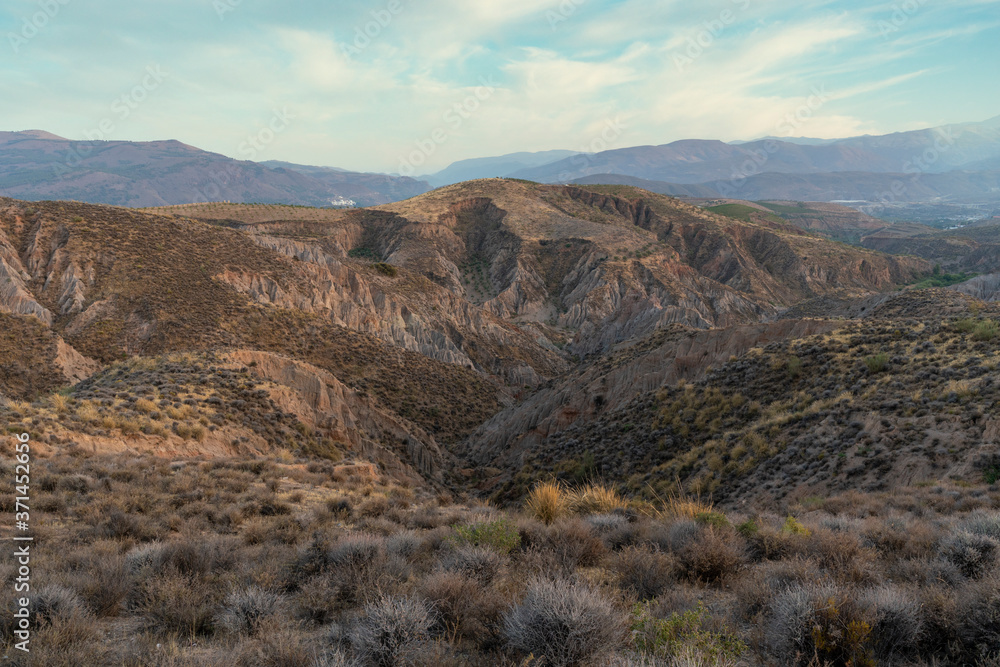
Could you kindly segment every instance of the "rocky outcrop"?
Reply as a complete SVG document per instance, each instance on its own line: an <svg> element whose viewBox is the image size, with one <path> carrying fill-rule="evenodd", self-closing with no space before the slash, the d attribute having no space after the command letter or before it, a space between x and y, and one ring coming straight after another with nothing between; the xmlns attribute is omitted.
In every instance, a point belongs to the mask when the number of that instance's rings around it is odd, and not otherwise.
<svg viewBox="0 0 1000 667"><path fill-rule="evenodd" d="M4 258L0 256L0 310L13 314L24 315L32 315L36 317L47 325L51 325L53 318L52 313L36 301L25 285L25 280L30 278L23 271L19 271L20 263L12 265Z"/></svg>
<svg viewBox="0 0 1000 667"><path fill-rule="evenodd" d="M960 284L952 286L949 289L965 294L984 301L991 302L1000 301L1000 273L994 273L985 275L979 276Z"/></svg>
<svg viewBox="0 0 1000 667"><path fill-rule="evenodd" d="M258 377L291 390L287 392L271 391L271 398L285 410L294 413L304 423L321 431L336 442L344 444L351 450L380 462L388 467L413 466L424 478L440 480L442 475L441 452L434 438L415 425L401 419L382 407L372 398L362 396L342 383L330 373L309 364L273 354L258 351L238 350L227 355L232 362L248 367Z"/></svg>
<svg viewBox="0 0 1000 667"><path fill-rule="evenodd" d="M17 251L8 240L5 233L0 228L0 311L18 315L33 315L39 319L47 325L51 325L53 317L51 312L37 301L27 287L27 283L31 281L32 276L23 265Z"/></svg>
<svg viewBox="0 0 1000 667"><path fill-rule="evenodd" d="M254 236L259 244L301 261L303 279L299 286L281 286L271 277L230 271L219 274L217 278L261 303L322 314L338 325L374 335L401 347L443 362L474 368L498 375L509 381L522 381L527 368L536 382L560 372L565 365L552 348L538 343L529 333L474 305L435 283L415 276L385 277L374 271L363 272L309 243L266 236ZM491 354L504 349L517 350L516 354Z"/></svg>
<svg viewBox="0 0 1000 667"><path fill-rule="evenodd" d="M58 337L56 355L53 363L60 371L68 384L75 384L89 377L100 369L99 363L82 355L62 339Z"/></svg>

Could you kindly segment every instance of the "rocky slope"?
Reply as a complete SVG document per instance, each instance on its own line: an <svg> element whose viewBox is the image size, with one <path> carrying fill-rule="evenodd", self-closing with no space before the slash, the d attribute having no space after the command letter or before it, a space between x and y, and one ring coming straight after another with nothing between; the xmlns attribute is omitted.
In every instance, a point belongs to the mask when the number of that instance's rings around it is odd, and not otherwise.
<svg viewBox="0 0 1000 667"><path fill-rule="evenodd" d="M1000 260L1000 225L991 224L952 230L936 230L917 225L893 225L882 230L863 236L860 241L863 246L884 252L909 255L926 259L948 270L982 273L994 272Z"/></svg>
<svg viewBox="0 0 1000 667"><path fill-rule="evenodd" d="M1000 390L993 378L1000 359L999 309L955 292L928 290L884 298L853 320L814 321L811 335L772 340L709 370L694 381L667 382L611 410L501 453L483 446L477 454L502 471L482 486L503 497L519 495L533 480L553 474L568 480L591 475L626 481L632 491L661 494L678 491L713 495L715 500L733 506L826 495L852 488L869 491L947 477L980 483L1000 467L1000 423L995 419Z"/></svg>
<svg viewBox="0 0 1000 667"><path fill-rule="evenodd" d="M555 456L562 471L573 467L576 453L550 448L571 433L587 431L652 393L703 377L755 348L829 334L845 325L829 319L777 319L781 313L810 304L858 304L930 272L932 264L833 243L768 214L741 220L629 186L549 186L500 178L448 186L407 201L362 210L324 211L282 206L214 204L139 211L74 203L0 201L0 265L5 273L0 308L14 332L0 388L9 401L0 418L37 429L44 445L224 456L281 452L376 463L393 474L434 485L460 487L470 478L486 491L516 492L515 473L533 456ZM38 341L20 353L11 346L22 338Z"/></svg>

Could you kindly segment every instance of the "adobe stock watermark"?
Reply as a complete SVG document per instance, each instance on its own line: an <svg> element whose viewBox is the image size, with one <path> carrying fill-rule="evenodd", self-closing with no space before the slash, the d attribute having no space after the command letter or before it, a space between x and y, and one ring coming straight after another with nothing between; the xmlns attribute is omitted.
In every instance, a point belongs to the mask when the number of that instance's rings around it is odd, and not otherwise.
<svg viewBox="0 0 1000 667"><path fill-rule="evenodd" d="M213 9L215 10L220 21L224 21L227 14L233 12L242 4L243 0L213 0L212 5Z"/></svg>
<svg viewBox="0 0 1000 667"><path fill-rule="evenodd" d="M439 147L447 143L451 136L486 102L494 95L499 84L490 77L479 77L480 86L473 93L444 112L441 117L444 124L433 129L428 136L415 142L415 150L400 158L398 173L403 176L410 177L436 153Z"/></svg>
<svg viewBox="0 0 1000 667"><path fill-rule="evenodd" d="M374 42L392 23L396 17L404 11L405 7L404 0L390 0L383 9L373 10L369 13L373 19L361 25L355 26L353 43L347 44L342 44L341 48L344 55L349 58L358 56Z"/></svg>
<svg viewBox="0 0 1000 667"><path fill-rule="evenodd" d="M244 141L239 144L238 149L239 154L248 160L253 161L281 134L286 131L296 116L283 106L280 110L276 108L272 109L272 116L266 121L258 124L259 128L254 132L248 135ZM237 161L227 162L224 168L213 170L209 176L210 182L202 188L196 189L195 192L200 200L204 202L217 201L222 195L222 189L236 182L241 173L241 167Z"/></svg>
<svg viewBox="0 0 1000 667"><path fill-rule="evenodd" d="M704 22L697 34L687 37L685 46L682 53L674 53L673 62L677 70L682 73L707 51L711 49L727 28L736 22L740 14L747 11L751 5L751 0L730 0L731 4L735 5L735 9L731 8L722 9L717 18Z"/></svg>
<svg viewBox="0 0 1000 667"><path fill-rule="evenodd" d="M619 117L606 120L601 132L584 145L579 148L579 154L572 157L569 162L579 171L586 171L595 159L595 155L610 149L621 137L628 127ZM559 173L558 182L567 183L573 176L573 172L566 171Z"/></svg>
<svg viewBox="0 0 1000 667"><path fill-rule="evenodd" d="M879 32L883 39L887 39L893 34L898 32L927 4L928 0L905 0L905 2L892 5L892 13L888 20L884 19L879 20L878 24Z"/></svg>
<svg viewBox="0 0 1000 667"><path fill-rule="evenodd" d="M69 4L72 0L37 0L37 4L40 10L22 18L21 27L18 32L10 31L8 35L8 39L14 53L18 54L25 45L47 27L49 22L57 16L63 7Z"/></svg>
<svg viewBox="0 0 1000 667"><path fill-rule="evenodd" d="M112 101L110 105L111 114L102 119L92 129L84 131L85 141L71 143L66 152L64 160L53 165L54 176L61 178L80 165L85 157L90 155L98 142L105 141L116 131L118 122L126 121L163 83L170 74L157 65L148 65L145 71L145 75L138 84Z"/></svg>
<svg viewBox="0 0 1000 667"><path fill-rule="evenodd" d="M546 17L553 32L557 30L559 25L569 20L588 0L562 0L557 9L551 9L547 11Z"/></svg>
<svg viewBox="0 0 1000 667"><path fill-rule="evenodd" d="M279 110L274 108L271 118L256 133L248 135L245 141L239 145L239 154L252 161L272 143L278 135L284 132L290 125L290 121L297 117L288 111L286 106Z"/></svg>
<svg viewBox="0 0 1000 667"><path fill-rule="evenodd" d="M728 182L722 184L715 189L726 198L735 198L739 191L750 177L760 174L772 156L780 150L780 143L775 140L765 140L762 147L751 151L750 156L734 170ZM800 133L800 128L810 120L832 97L824 84L812 89L811 94L804 103L785 115L775 126L774 135L781 137L793 137Z"/></svg>

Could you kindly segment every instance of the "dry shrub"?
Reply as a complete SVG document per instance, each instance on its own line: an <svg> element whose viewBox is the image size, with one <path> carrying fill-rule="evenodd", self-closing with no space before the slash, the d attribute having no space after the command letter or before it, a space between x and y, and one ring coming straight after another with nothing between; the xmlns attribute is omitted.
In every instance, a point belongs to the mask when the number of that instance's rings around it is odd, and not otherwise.
<svg viewBox="0 0 1000 667"><path fill-rule="evenodd" d="M755 621L761 613L768 609L775 596L793 588L798 588L821 579L822 575L814 561L798 557L787 560L764 562L751 569L733 582L733 590L735 597L735 608L739 616L747 622Z"/></svg>
<svg viewBox="0 0 1000 667"><path fill-rule="evenodd" d="M254 636L265 627L273 627L285 611L283 602L280 596L255 586L233 590L227 595L217 615L217 625L233 635Z"/></svg>
<svg viewBox="0 0 1000 667"><path fill-rule="evenodd" d="M38 631L47 630L50 638L62 646L78 642L86 642L96 635L96 629L93 618L80 596L72 590L57 584L49 584L33 590L29 597L29 610L32 629ZM16 624L12 608L5 608L3 618L3 634L5 640L11 639ZM31 647L39 645L36 637Z"/></svg>
<svg viewBox="0 0 1000 667"><path fill-rule="evenodd" d="M650 546L626 548L613 559L611 568L617 575L619 584L622 588L635 594L639 600L648 600L662 595L676 580L674 558Z"/></svg>
<svg viewBox="0 0 1000 667"><path fill-rule="evenodd" d="M342 588L328 575L320 574L297 582L300 586L294 598L295 617L318 626L327 624L334 620L341 606Z"/></svg>
<svg viewBox="0 0 1000 667"><path fill-rule="evenodd" d="M558 564L559 570L564 576L569 576L579 567L592 567L601 563L607 552L603 542L593 534L588 524L579 518L574 517L562 519L550 526L541 548L554 556L554 562Z"/></svg>
<svg viewBox="0 0 1000 667"><path fill-rule="evenodd" d="M609 655L621 647L624 642L627 624L623 613L616 608L611 601L595 590L578 583L540 579L530 583L523 601L504 614L504 631L510 648L521 653L545 659L545 664L560 667L582 664Z"/></svg>
<svg viewBox="0 0 1000 667"><path fill-rule="evenodd" d="M528 495L525 505L527 512L542 522L549 524L570 513L572 506L572 497L559 482L542 482L534 487Z"/></svg>
<svg viewBox="0 0 1000 667"><path fill-rule="evenodd" d="M380 495L373 495L365 500L358 506L357 511L358 515L364 517L380 517L386 514L390 508L390 502L387 497Z"/></svg>
<svg viewBox="0 0 1000 667"><path fill-rule="evenodd" d="M898 519L881 520L876 518L870 518L864 522L860 534L866 547L876 550L882 559L893 559L906 556L909 539L909 525Z"/></svg>
<svg viewBox="0 0 1000 667"><path fill-rule="evenodd" d="M872 657L880 664L892 664L914 655L922 628L922 621L918 599L908 591L895 585L888 584L862 591L858 598L858 604L862 616L871 628L868 644Z"/></svg>
<svg viewBox="0 0 1000 667"><path fill-rule="evenodd" d="M162 634L176 634L186 636L204 635L211 634L214 629L213 621L218 600L214 597L216 586L202 578L188 576L176 573L168 573L145 582L142 595L137 606L139 611L143 614L143 625L148 630Z"/></svg>
<svg viewBox="0 0 1000 667"><path fill-rule="evenodd" d="M157 406L155 402L146 398L141 398L136 401L134 408L139 412L145 414L157 411Z"/></svg>
<svg viewBox="0 0 1000 667"><path fill-rule="evenodd" d="M963 604L975 600L978 596L975 592L970 596L962 595L963 605L959 601L959 594L955 588L935 583L918 589L919 603L923 624L923 631L920 638L919 651L924 655L945 655L954 646L958 644L958 632L960 624L960 609L968 609L975 606L974 602L970 605ZM979 589L979 581L975 586Z"/></svg>
<svg viewBox="0 0 1000 667"><path fill-rule="evenodd" d="M247 641L242 642L237 646L236 667L314 667L324 663L317 663L314 650L303 642L303 636L291 629L283 629L262 634Z"/></svg>
<svg viewBox="0 0 1000 667"><path fill-rule="evenodd" d="M411 597L381 596L365 607L363 615L351 634L351 643L359 657L371 664L381 667L393 667L406 663L409 656L413 655L428 638L433 622L432 613L424 601Z"/></svg>
<svg viewBox="0 0 1000 667"><path fill-rule="evenodd" d="M736 572L743 564L745 560L744 550L733 537L728 539L710 530L704 532L700 538L691 542L677 552L680 574L693 581L715 582Z"/></svg>
<svg viewBox="0 0 1000 667"><path fill-rule="evenodd" d="M940 551L945 560L953 564L961 571L964 576L975 579L982 577L995 568L999 554L1000 544L994 539L985 535L961 532L942 541Z"/></svg>
<svg viewBox="0 0 1000 667"><path fill-rule="evenodd" d="M688 519L695 519L703 515L710 514L714 512L713 504L704 502L692 497L687 497L680 495L670 495L662 504L661 514L666 517Z"/></svg>
<svg viewBox="0 0 1000 667"><path fill-rule="evenodd" d="M107 516L97 527L95 531L97 537L122 540L129 539L140 541L150 541L159 537L157 527L146 517L114 509L109 512Z"/></svg>
<svg viewBox="0 0 1000 667"><path fill-rule="evenodd" d="M958 590L951 608L946 607L938 612L951 613L944 617L952 619L955 639L954 654L950 656L951 664L964 664L993 665L1000 652L1000 579L995 575L985 579L969 582ZM927 624L933 626L940 623L942 619L936 618Z"/></svg>
<svg viewBox="0 0 1000 667"><path fill-rule="evenodd" d="M705 525L689 519L682 519L665 526L659 523L650 533L650 541L664 550L679 553L703 538L704 533L709 530Z"/></svg>
<svg viewBox="0 0 1000 667"><path fill-rule="evenodd" d="M129 569L126 563L126 557L120 554L114 544L109 547L105 545L104 548L97 547L83 556L78 564L71 581L89 608L99 617L113 617L118 616L127 600L131 597L137 579Z"/></svg>
<svg viewBox="0 0 1000 667"><path fill-rule="evenodd" d="M401 556L388 554L385 545L385 538L365 533L355 533L346 535L339 539L328 552L325 571L332 580L331 584L337 587L342 605L349 606L375 597L380 593L390 592L397 583L405 580L410 576L411 568Z"/></svg>
<svg viewBox="0 0 1000 667"><path fill-rule="evenodd" d="M816 640L824 641L823 629L833 624L836 630L842 632L845 623L841 621L838 604L842 596L839 590L831 587L820 587L814 584L794 587L775 597L771 606L771 618L766 630L767 640L772 656L782 665L804 665L814 655L822 660Z"/></svg>
<svg viewBox="0 0 1000 667"><path fill-rule="evenodd" d="M968 533L990 537L996 540L1000 541L1000 513L992 512L977 511L971 514L962 522L961 527Z"/></svg>
<svg viewBox="0 0 1000 667"><path fill-rule="evenodd" d="M488 586L497 578L507 562L506 558L492 549L468 545L464 545L445 555L440 562L443 570L460 574L477 582L482 586Z"/></svg>
<svg viewBox="0 0 1000 667"><path fill-rule="evenodd" d="M795 543L799 541L800 536L787 535L770 527L764 527L746 538L748 559L752 562L771 561L778 561L796 552Z"/></svg>
<svg viewBox="0 0 1000 667"><path fill-rule="evenodd" d="M842 582L859 584L874 583L879 579L876 569L876 555L870 550L863 547L858 537L852 534L836 533L823 529L817 529L803 540L794 540L791 552L797 551L812 558L833 577Z"/></svg>
<svg viewBox="0 0 1000 667"><path fill-rule="evenodd" d="M505 606L504 600L494 589L484 586L479 582L458 572L439 572L431 575L421 583L420 593L430 601L436 613L436 620L443 632L475 640L481 646L491 645L495 643L499 626L500 615Z"/></svg>
<svg viewBox="0 0 1000 667"><path fill-rule="evenodd" d="M69 405L69 398L61 394L56 393L50 396L50 401L54 410L59 413L64 413L68 411Z"/></svg>
<svg viewBox="0 0 1000 667"><path fill-rule="evenodd" d="M158 561L159 567L175 571L183 575L200 576L233 569L239 563L239 541L228 537L211 537L207 538L188 535L159 545L159 547L151 549L147 557Z"/></svg>

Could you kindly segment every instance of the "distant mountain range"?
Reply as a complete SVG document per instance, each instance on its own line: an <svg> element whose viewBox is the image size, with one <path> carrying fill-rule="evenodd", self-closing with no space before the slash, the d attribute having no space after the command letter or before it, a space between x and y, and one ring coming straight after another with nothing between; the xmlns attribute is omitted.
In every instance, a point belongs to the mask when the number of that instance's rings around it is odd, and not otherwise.
<svg viewBox="0 0 1000 667"><path fill-rule="evenodd" d="M236 160L175 141L136 142L116 141L73 141L42 131L0 132L0 194L27 200L56 199L138 207L217 201L281 203L323 207L340 198L353 200L362 205L376 205L408 198L427 191L430 186L426 182L381 174L354 173L326 167L312 167L287 163L259 163Z"/></svg>
<svg viewBox="0 0 1000 667"><path fill-rule="evenodd" d="M663 194L702 197L721 196L744 199L783 199L825 201L854 199L875 202L955 201L962 202L1000 201L1000 117L979 123L968 123L879 136L863 136L836 140L768 137L752 141L727 143L713 140L683 140L664 145L631 147L590 154L575 153L501 174L480 173L476 176L499 175L547 183L607 183L632 185ZM495 173L514 156L470 161L490 166ZM447 175L460 176L451 167L427 179L436 185L447 180ZM555 158L558 152L531 154L539 158Z"/></svg>
<svg viewBox="0 0 1000 667"><path fill-rule="evenodd" d="M500 177L555 183L631 185L670 196L719 197L746 200L858 201L893 205L912 202L993 205L1000 202L1000 119L877 136L865 136L833 140L770 137L744 143L693 139L657 146L637 146L590 154L564 150L510 154L459 161L420 180L392 175L349 172L333 167L300 165L281 161L255 162L239 161L174 141L138 142L84 142L68 140L42 131L0 132L0 194L23 199L65 199L118 205L147 206L219 201L253 202L329 206L333 200L348 199L366 207L414 197L436 187L474 179Z"/></svg>
<svg viewBox="0 0 1000 667"><path fill-rule="evenodd" d="M990 165L1000 157L1000 117L981 123L971 123L879 136L868 136L843 139L820 145L812 145L776 139L766 139L735 145L713 140L683 140L660 146L642 146L605 151L579 159L570 158L509 174L510 176L546 182L568 181L596 174L620 174L656 181L690 184L734 180L766 173L811 174L846 172L889 173L942 173L981 164Z"/></svg>
<svg viewBox="0 0 1000 667"><path fill-rule="evenodd" d="M535 153L523 152L509 154L497 157L478 158L459 161L452 164L444 170L422 177L433 186L437 187L475 179L505 176L517 171L546 165L580 154L570 150L553 150Z"/></svg>

